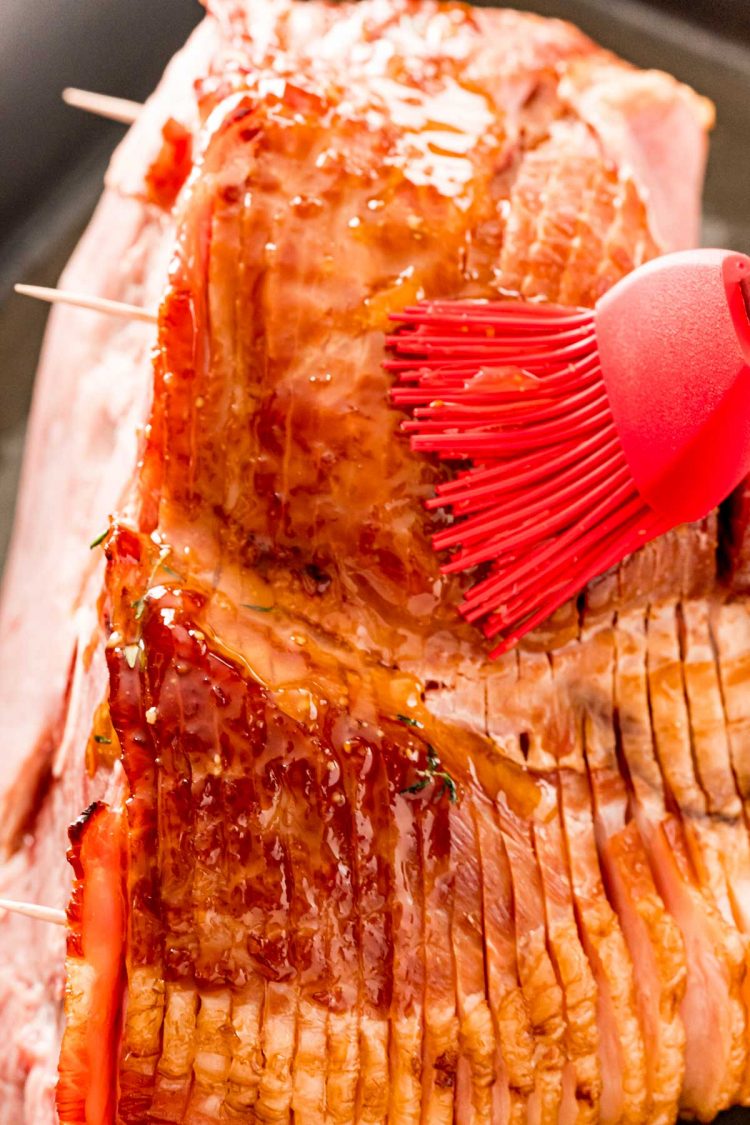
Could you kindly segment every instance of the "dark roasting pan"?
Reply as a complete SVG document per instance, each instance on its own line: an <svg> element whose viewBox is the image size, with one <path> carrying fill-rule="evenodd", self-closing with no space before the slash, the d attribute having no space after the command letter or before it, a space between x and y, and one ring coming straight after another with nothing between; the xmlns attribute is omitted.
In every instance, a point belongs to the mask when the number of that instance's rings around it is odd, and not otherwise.
<svg viewBox="0 0 750 1125"><path fill-rule="evenodd" d="M0 568L9 539L26 419L47 309L11 294L14 280L53 285L95 205L108 157L123 129L88 117L60 104L60 88L70 84L140 100L155 84L164 65L201 15L196 0L106 0L106 4L87 0L2 0L0 7L0 73L3 91L0 142L4 166L0 189ZM711 98L716 103L718 122L713 137L705 197L704 242L750 252L750 8L744 0L666 0L652 5L633 0L522 0L514 6L572 20L595 39L638 65L668 70ZM722 1125L750 1125L750 1110L735 1110L721 1116Z"/></svg>

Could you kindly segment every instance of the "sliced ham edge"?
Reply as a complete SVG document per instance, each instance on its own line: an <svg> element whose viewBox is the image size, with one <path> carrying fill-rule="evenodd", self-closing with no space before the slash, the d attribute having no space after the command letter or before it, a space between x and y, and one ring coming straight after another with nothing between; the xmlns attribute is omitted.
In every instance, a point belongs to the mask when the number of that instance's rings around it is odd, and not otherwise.
<svg viewBox="0 0 750 1125"><path fill-rule="evenodd" d="M89 807L70 829L71 846L69 856L75 877L73 893L68 910L69 931L66 964L67 981L65 996L66 1027L61 1051L56 1102L61 1125L109 1125L115 1121L117 1045L123 1000L126 909L124 886L124 828L122 812L98 802Z"/></svg>

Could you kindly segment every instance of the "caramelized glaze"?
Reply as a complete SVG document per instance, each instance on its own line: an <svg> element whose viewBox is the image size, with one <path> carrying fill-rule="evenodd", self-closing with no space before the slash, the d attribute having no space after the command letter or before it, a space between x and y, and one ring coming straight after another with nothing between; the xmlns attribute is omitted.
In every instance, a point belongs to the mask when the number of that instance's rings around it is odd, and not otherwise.
<svg viewBox="0 0 750 1125"><path fill-rule="evenodd" d="M111 724L128 780L127 992L118 1062L118 1121L414 1122L667 1121L677 1110L678 1082L659 1101L656 1085L706 1042L706 1025L666 1042L653 1033L653 1008L636 988L635 953L647 943L661 1006L675 1014L683 998L684 945L696 951L698 970L718 964L728 986L716 995L719 1070L732 1081L688 1087L691 1110L725 1101L738 1064L738 985L730 942L745 938L693 906L716 892L709 877L696 889L679 834L666 835L667 807L646 797L642 777L659 775L642 702L663 689L638 666L637 687L607 722L638 733L633 749L611 751L633 807L623 812L611 760L597 760L592 715L633 655L612 621L613 609L642 604L660 562L668 591L694 597L715 585L715 521L673 533L560 612L503 663L491 666L474 631L456 619L459 585L441 574L423 504L446 468L411 453L389 401L382 345L390 314L422 297L492 297L507 291L588 305L624 273L659 250L645 197L571 98L602 54L568 25L448 4L368 0L352 8L274 3L216 5L221 47L197 88L200 127L192 142L193 168L176 196L176 249L159 313L153 400L131 516L111 524L104 605ZM171 133L149 180L163 204L182 181L188 152ZM610 629L609 689L589 634ZM652 79L665 98L687 98L663 76ZM692 852L708 865L711 826ZM699 780L693 777L679 801L686 817ZM650 862L672 890L644 874Z"/></svg>

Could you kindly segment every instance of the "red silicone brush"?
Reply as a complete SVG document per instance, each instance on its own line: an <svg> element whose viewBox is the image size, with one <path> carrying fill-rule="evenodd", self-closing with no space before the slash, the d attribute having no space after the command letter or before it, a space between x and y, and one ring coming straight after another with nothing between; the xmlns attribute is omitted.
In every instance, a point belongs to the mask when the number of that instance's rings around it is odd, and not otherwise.
<svg viewBox="0 0 750 1125"><path fill-rule="evenodd" d="M644 543L678 524L706 516L750 471L750 257L717 249L665 255L623 278L592 310L518 301L427 301L396 316L401 329L387 340L396 357L386 365L400 376L393 403L414 413L404 425L414 449L463 463L455 479L440 485L428 507L449 509L453 522L433 538L436 550L453 552L443 568L447 574L476 569L476 581L460 607L466 617L500 640L492 655L502 653L576 592Z"/></svg>

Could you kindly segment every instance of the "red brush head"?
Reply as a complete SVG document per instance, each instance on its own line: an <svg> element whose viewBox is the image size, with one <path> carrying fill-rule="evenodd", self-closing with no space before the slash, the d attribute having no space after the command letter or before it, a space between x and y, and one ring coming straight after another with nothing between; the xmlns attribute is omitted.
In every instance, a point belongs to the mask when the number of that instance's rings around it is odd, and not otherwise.
<svg viewBox="0 0 750 1125"><path fill-rule="evenodd" d="M746 300L750 275L750 258L724 250L698 250L658 258L622 280L596 306L596 329L602 374L623 448L641 496L672 525L701 518L732 491L750 471L750 322Z"/></svg>
<svg viewBox="0 0 750 1125"><path fill-rule="evenodd" d="M454 519L434 540L435 549L453 552L443 568L446 573L469 571L475 581L460 607L465 616L502 641L493 652L502 652L593 579L650 539L685 520L702 517L750 471L750 327L746 304L750 259L720 251L701 251L662 258L621 281L593 311L519 302L426 302L399 315L402 330L387 341L396 356L385 365L401 377L392 401L414 413L404 425L415 450L462 463L456 479L440 486L428 507L445 507Z"/></svg>

